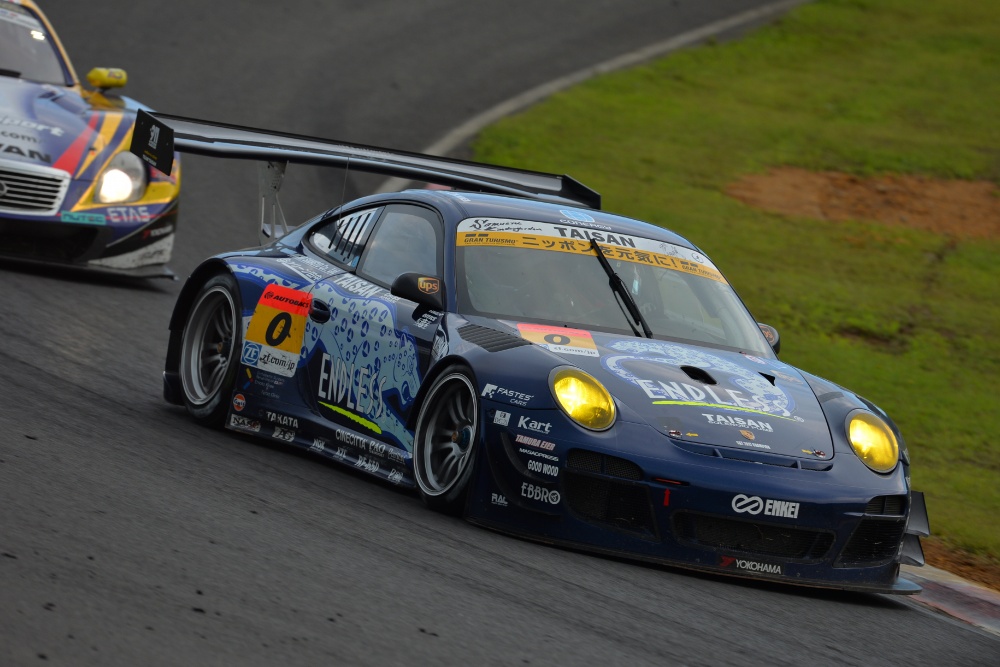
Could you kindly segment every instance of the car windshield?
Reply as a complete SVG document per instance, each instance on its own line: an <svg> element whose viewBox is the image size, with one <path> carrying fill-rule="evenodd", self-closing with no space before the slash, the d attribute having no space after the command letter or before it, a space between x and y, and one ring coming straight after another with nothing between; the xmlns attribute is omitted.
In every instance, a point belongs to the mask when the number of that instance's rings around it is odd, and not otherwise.
<svg viewBox="0 0 1000 667"><path fill-rule="evenodd" d="M56 49L43 25L23 7L4 2L0 6L0 75L19 77L28 80L59 85L67 85L66 76Z"/></svg>
<svg viewBox="0 0 1000 667"><path fill-rule="evenodd" d="M641 324L633 321L620 299L609 286L609 278L592 247L591 239L595 240L637 304L654 337L710 345L769 357L773 355L758 327L737 295L712 263L700 253L672 243L613 232L521 220L476 218L462 221L457 230L458 312L504 319L538 321L588 329L605 330L641 335Z"/></svg>

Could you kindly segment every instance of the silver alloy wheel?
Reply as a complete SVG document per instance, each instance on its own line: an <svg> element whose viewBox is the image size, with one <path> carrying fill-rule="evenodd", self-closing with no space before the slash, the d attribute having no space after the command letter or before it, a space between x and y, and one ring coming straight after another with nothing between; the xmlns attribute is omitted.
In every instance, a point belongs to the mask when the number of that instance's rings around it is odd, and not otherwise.
<svg viewBox="0 0 1000 667"><path fill-rule="evenodd" d="M236 321L236 307L229 290L221 286L214 286L200 295L190 314L184 331L181 349L180 372L182 384L187 399L193 406L201 406L212 400L222 385L233 356L234 332Z"/></svg>
<svg viewBox="0 0 1000 667"><path fill-rule="evenodd" d="M418 423L417 433L418 441L415 445L414 467L416 480L422 492L428 496L437 497L447 493L463 480L464 473L471 459L478 430L478 412L475 389L464 373L452 372L439 379L424 402Z"/></svg>

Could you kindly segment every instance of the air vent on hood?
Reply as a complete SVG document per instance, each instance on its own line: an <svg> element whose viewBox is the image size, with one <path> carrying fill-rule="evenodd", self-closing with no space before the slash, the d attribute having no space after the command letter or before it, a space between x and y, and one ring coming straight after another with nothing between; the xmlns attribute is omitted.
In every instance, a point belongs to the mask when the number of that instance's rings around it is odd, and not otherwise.
<svg viewBox="0 0 1000 667"><path fill-rule="evenodd" d="M497 352L525 345L530 345L530 342L520 337L490 328L472 324L468 324L457 330L462 339L479 346L490 352Z"/></svg>
<svg viewBox="0 0 1000 667"><path fill-rule="evenodd" d="M714 385L718 383L708 372L701 368L693 366L680 366L681 370L687 374L692 380L698 381L708 385Z"/></svg>

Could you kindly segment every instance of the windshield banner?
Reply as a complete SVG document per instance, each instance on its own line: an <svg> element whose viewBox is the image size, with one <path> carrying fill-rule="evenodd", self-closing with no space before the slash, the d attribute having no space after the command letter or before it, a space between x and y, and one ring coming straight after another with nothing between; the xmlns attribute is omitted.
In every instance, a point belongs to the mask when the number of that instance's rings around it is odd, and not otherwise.
<svg viewBox="0 0 1000 667"><path fill-rule="evenodd" d="M687 273L722 283L727 281L708 259L696 251L669 243L608 231L601 231L556 224L508 219L486 218L469 218L458 225L457 242L458 247L498 247L527 248L585 255L592 254L591 240L597 241L608 261L623 261Z"/></svg>

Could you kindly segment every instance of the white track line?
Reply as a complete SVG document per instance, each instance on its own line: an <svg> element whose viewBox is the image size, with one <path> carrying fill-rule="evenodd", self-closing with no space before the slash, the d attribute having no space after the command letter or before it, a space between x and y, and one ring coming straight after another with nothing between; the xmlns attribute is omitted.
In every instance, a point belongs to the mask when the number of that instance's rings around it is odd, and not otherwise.
<svg viewBox="0 0 1000 667"><path fill-rule="evenodd" d="M786 12L792 8L810 0L781 0L709 24L587 68L538 86L513 97L473 117L444 136L421 152L432 155L446 155L472 138L486 127L505 117L530 106L558 92L600 75L634 66L666 54L692 45L709 38ZM383 183L377 192L390 192L404 189L413 181L401 178L390 178Z"/></svg>

